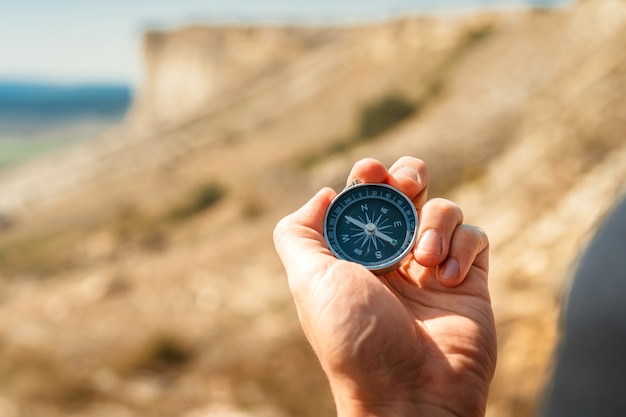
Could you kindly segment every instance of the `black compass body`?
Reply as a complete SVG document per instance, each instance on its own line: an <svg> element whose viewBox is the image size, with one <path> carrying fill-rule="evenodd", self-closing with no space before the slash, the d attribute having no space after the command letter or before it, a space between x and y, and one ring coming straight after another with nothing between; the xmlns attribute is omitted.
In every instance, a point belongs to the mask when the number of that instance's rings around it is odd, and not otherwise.
<svg viewBox="0 0 626 417"><path fill-rule="evenodd" d="M326 213L324 227L324 235L330 249L336 257L363 265L374 273L381 274L397 269L412 249L416 241L418 221L416 210L411 200L398 190L386 184L355 184L342 191L331 203Z"/></svg>

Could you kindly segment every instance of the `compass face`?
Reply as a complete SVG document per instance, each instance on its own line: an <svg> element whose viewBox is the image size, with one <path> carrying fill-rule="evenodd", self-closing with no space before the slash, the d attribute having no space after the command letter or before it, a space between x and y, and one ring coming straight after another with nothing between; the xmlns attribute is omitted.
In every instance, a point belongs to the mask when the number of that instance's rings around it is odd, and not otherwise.
<svg viewBox="0 0 626 417"><path fill-rule="evenodd" d="M357 184L346 189L333 200L326 213L324 228L324 234L330 249L336 257L361 264L376 273L385 273L396 269L410 252L414 245L417 233L417 215L413 203L403 194L394 188L385 184Z"/></svg>

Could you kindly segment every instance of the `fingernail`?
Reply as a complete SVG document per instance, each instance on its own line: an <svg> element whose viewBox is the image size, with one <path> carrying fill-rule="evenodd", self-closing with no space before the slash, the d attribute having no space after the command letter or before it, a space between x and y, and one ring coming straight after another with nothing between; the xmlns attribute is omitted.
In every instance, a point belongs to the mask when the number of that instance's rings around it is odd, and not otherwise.
<svg viewBox="0 0 626 417"><path fill-rule="evenodd" d="M395 173L396 175L400 175L411 178L415 181L417 181L418 180L417 173L412 169L408 167L403 167L398 169Z"/></svg>
<svg viewBox="0 0 626 417"><path fill-rule="evenodd" d="M442 251L442 240L439 234L434 230L431 229L424 232L421 237L418 244L418 251L424 254L437 256L441 255Z"/></svg>
<svg viewBox="0 0 626 417"><path fill-rule="evenodd" d="M454 258L449 258L445 263L440 266L439 271L439 275L442 279L447 280L453 280L458 278L460 274L460 267L458 261Z"/></svg>

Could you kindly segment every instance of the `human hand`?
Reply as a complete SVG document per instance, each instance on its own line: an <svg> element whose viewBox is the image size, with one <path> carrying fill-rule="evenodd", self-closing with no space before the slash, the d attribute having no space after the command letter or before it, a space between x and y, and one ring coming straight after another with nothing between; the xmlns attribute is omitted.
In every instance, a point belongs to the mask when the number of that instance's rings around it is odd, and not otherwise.
<svg viewBox="0 0 626 417"><path fill-rule="evenodd" d="M427 200L428 173L424 163L416 158L402 157L388 171L378 160L366 159L355 164L348 179L350 185L355 178L364 183L386 183L400 190L414 202L420 218L417 243L412 253L398 270L377 277L361 265L334 258L323 237L324 214L336 193L328 188L323 189L299 210L281 220L274 231L274 242L286 271L302 327L329 380L339 417L376 416L460 416L475 417L484 415L489 385L495 369L496 357L496 334L487 283L488 269L488 239L482 230L462 223L464 217L459 207L449 201L440 199Z"/></svg>

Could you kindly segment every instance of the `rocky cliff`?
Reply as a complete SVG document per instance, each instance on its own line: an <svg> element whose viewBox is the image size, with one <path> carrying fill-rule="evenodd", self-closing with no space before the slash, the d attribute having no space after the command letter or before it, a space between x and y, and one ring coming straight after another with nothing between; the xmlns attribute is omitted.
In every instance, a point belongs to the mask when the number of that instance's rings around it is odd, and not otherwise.
<svg viewBox="0 0 626 417"><path fill-rule="evenodd" d="M145 36L146 76L128 126L114 134L3 174L0 178L0 208L5 219L0 242L0 411L9 416L48 415L316 416L333 413L326 382L299 329L280 266L270 242L273 224L325 184L340 189L354 160L368 156L390 163L405 153L423 158L430 165L433 195L451 198L463 207L467 222L482 226L490 235L492 259L490 280L499 336L499 364L489 403L488 416L529 416L541 401L558 335L558 313L573 263L601 218L624 189L626 174L626 4L616 0L585 1L561 11L535 10L448 17L403 17L392 21L346 27L197 27ZM368 119L384 120L373 128Z"/></svg>

